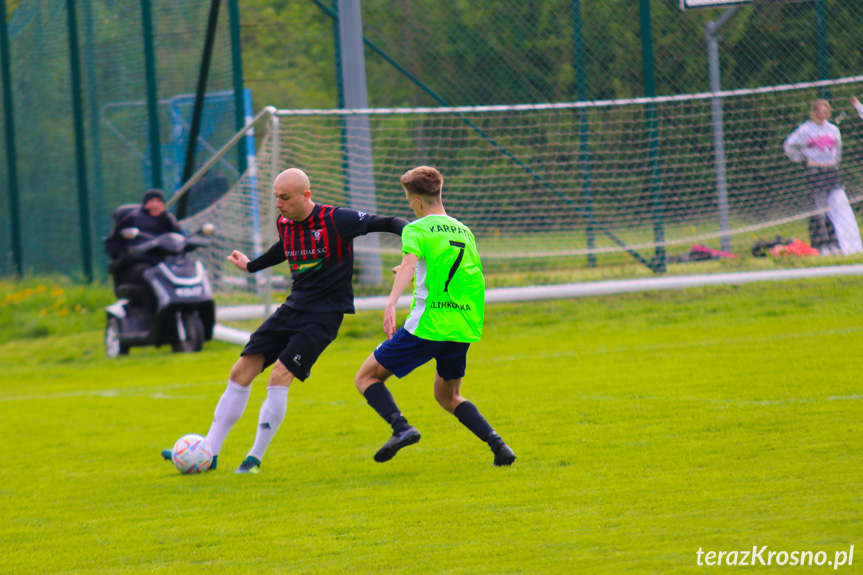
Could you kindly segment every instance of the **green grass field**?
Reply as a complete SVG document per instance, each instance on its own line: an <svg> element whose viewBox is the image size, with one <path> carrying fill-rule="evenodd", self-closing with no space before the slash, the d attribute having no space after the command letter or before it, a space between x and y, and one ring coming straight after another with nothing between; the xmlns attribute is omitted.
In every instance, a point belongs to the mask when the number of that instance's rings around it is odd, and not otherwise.
<svg viewBox="0 0 863 575"><path fill-rule="evenodd" d="M23 296L0 312L0 437L0 573L144 573L451 574L779 572L826 572L834 567L698 567L697 550L825 551L827 560L856 544L858 557L838 571L859 572L863 559L863 503L861 473L863 417L863 302L859 277L489 306L484 340L472 347L463 390L520 456L512 468L493 468L489 449L434 403L429 365L389 386L404 412L423 433L422 441L383 465L371 459L390 431L354 389L352 375L381 338L379 312L351 316L306 383L296 382L289 395L288 414L257 476L232 473L252 444L266 380L256 380L248 409L224 445L217 472L183 477L158 455L182 434L205 433L239 347L213 341L200 354L176 355L165 349L133 349L131 356L110 362L103 356L98 305L111 297L65 288L69 297L91 302L58 318ZM51 323L25 322L28 313Z"/></svg>

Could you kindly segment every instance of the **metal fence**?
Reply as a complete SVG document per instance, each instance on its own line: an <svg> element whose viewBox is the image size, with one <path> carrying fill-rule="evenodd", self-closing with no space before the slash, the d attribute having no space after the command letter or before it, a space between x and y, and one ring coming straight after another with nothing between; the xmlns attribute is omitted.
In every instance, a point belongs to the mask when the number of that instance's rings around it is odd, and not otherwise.
<svg viewBox="0 0 863 575"><path fill-rule="evenodd" d="M178 188L181 181L193 102L200 75L210 3L186 0L22 0L8 22L4 54L10 55L9 79L4 78L3 139L0 166L0 274L59 273L75 277L105 275L101 238L110 231L112 210L119 204L137 202L147 187ZM229 10L222 9L209 74L196 155L200 164L237 129ZM235 157L212 175L231 179L237 177L239 160ZM11 158L17 168L16 190L10 181Z"/></svg>

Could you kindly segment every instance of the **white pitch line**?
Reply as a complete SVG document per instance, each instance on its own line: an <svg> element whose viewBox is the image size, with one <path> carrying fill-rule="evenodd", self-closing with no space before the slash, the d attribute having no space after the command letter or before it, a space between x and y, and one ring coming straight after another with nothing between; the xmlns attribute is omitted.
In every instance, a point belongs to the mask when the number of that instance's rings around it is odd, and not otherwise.
<svg viewBox="0 0 863 575"><path fill-rule="evenodd" d="M623 395L619 396L609 395L574 395L568 398L568 402L592 401L611 402L618 402L630 404L641 402L690 402L721 406L751 407L788 405L793 404L810 404L834 402L851 402L863 400L863 394L850 394L852 395L830 396L823 398L798 398L794 397L775 399L749 400L714 398L706 398L686 396L663 396ZM73 397L101 397L111 399L117 398L146 397L154 399L176 399L210 401L212 397L206 396L172 395L158 392L144 393L127 393L123 390L91 390L93 391L70 392L0 398L0 402L49 400ZM307 398L303 403L321 403ZM346 405L341 401L328 403L332 405Z"/></svg>
<svg viewBox="0 0 863 575"><path fill-rule="evenodd" d="M165 385L154 387L136 387L121 389L93 389L41 394L17 395L4 397L0 395L0 402L25 401L45 400L76 397L100 397L105 398L128 397L149 397L157 399L211 399L211 397L183 395L172 395L164 392L168 390L215 385L224 385L223 381L217 382L183 383Z"/></svg>
<svg viewBox="0 0 863 575"><path fill-rule="evenodd" d="M840 396L830 396L822 398L797 398L793 397L776 399L752 400L744 400L729 398L707 398L680 396L669 397L665 396L596 396L584 395L571 397L571 401L591 401L635 403L640 402L690 402L717 405L743 407L778 406L792 404L809 404L845 401L850 402L863 400L863 395L857 394Z"/></svg>

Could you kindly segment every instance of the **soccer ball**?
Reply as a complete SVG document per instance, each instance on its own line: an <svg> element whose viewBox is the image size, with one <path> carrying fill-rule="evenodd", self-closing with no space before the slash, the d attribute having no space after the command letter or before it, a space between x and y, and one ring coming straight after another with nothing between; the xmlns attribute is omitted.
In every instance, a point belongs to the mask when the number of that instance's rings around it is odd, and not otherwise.
<svg viewBox="0 0 863 575"><path fill-rule="evenodd" d="M208 470L212 462L212 450L209 444L205 438L196 434L189 434L180 438L174 446L172 453L172 460L177 469L184 474L200 473Z"/></svg>

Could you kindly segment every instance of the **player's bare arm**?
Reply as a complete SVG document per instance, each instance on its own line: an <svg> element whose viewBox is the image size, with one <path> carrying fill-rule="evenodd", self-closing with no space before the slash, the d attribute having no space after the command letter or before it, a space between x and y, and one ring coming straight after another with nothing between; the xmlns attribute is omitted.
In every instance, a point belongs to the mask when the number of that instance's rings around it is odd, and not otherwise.
<svg viewBox="0 0 863 575"><path fill-rule="evenodd" d="M395 275L393 286L386 305L384 319L383 323L384 331L388 339L391 339L396 330L396 305L400 297L411 282L414 276L418 258L415 254L405 254L401 264L394 269Z"/></svg>
<svg viewBox="0 0 863 575"><path fill-rule="evenodd" d="M238 268L244 271L248 271L247 267L250 260L245 254L237 250L233 250L232 253L227 256L227 260Z"/></svg>
<svg viewBox="0 0 863 575"><path fill-rule="evenodd" d="M863 106L857 98L858 97L852 96L850 100L852 105L857 112L859 117L863 120Z"/></svg>

